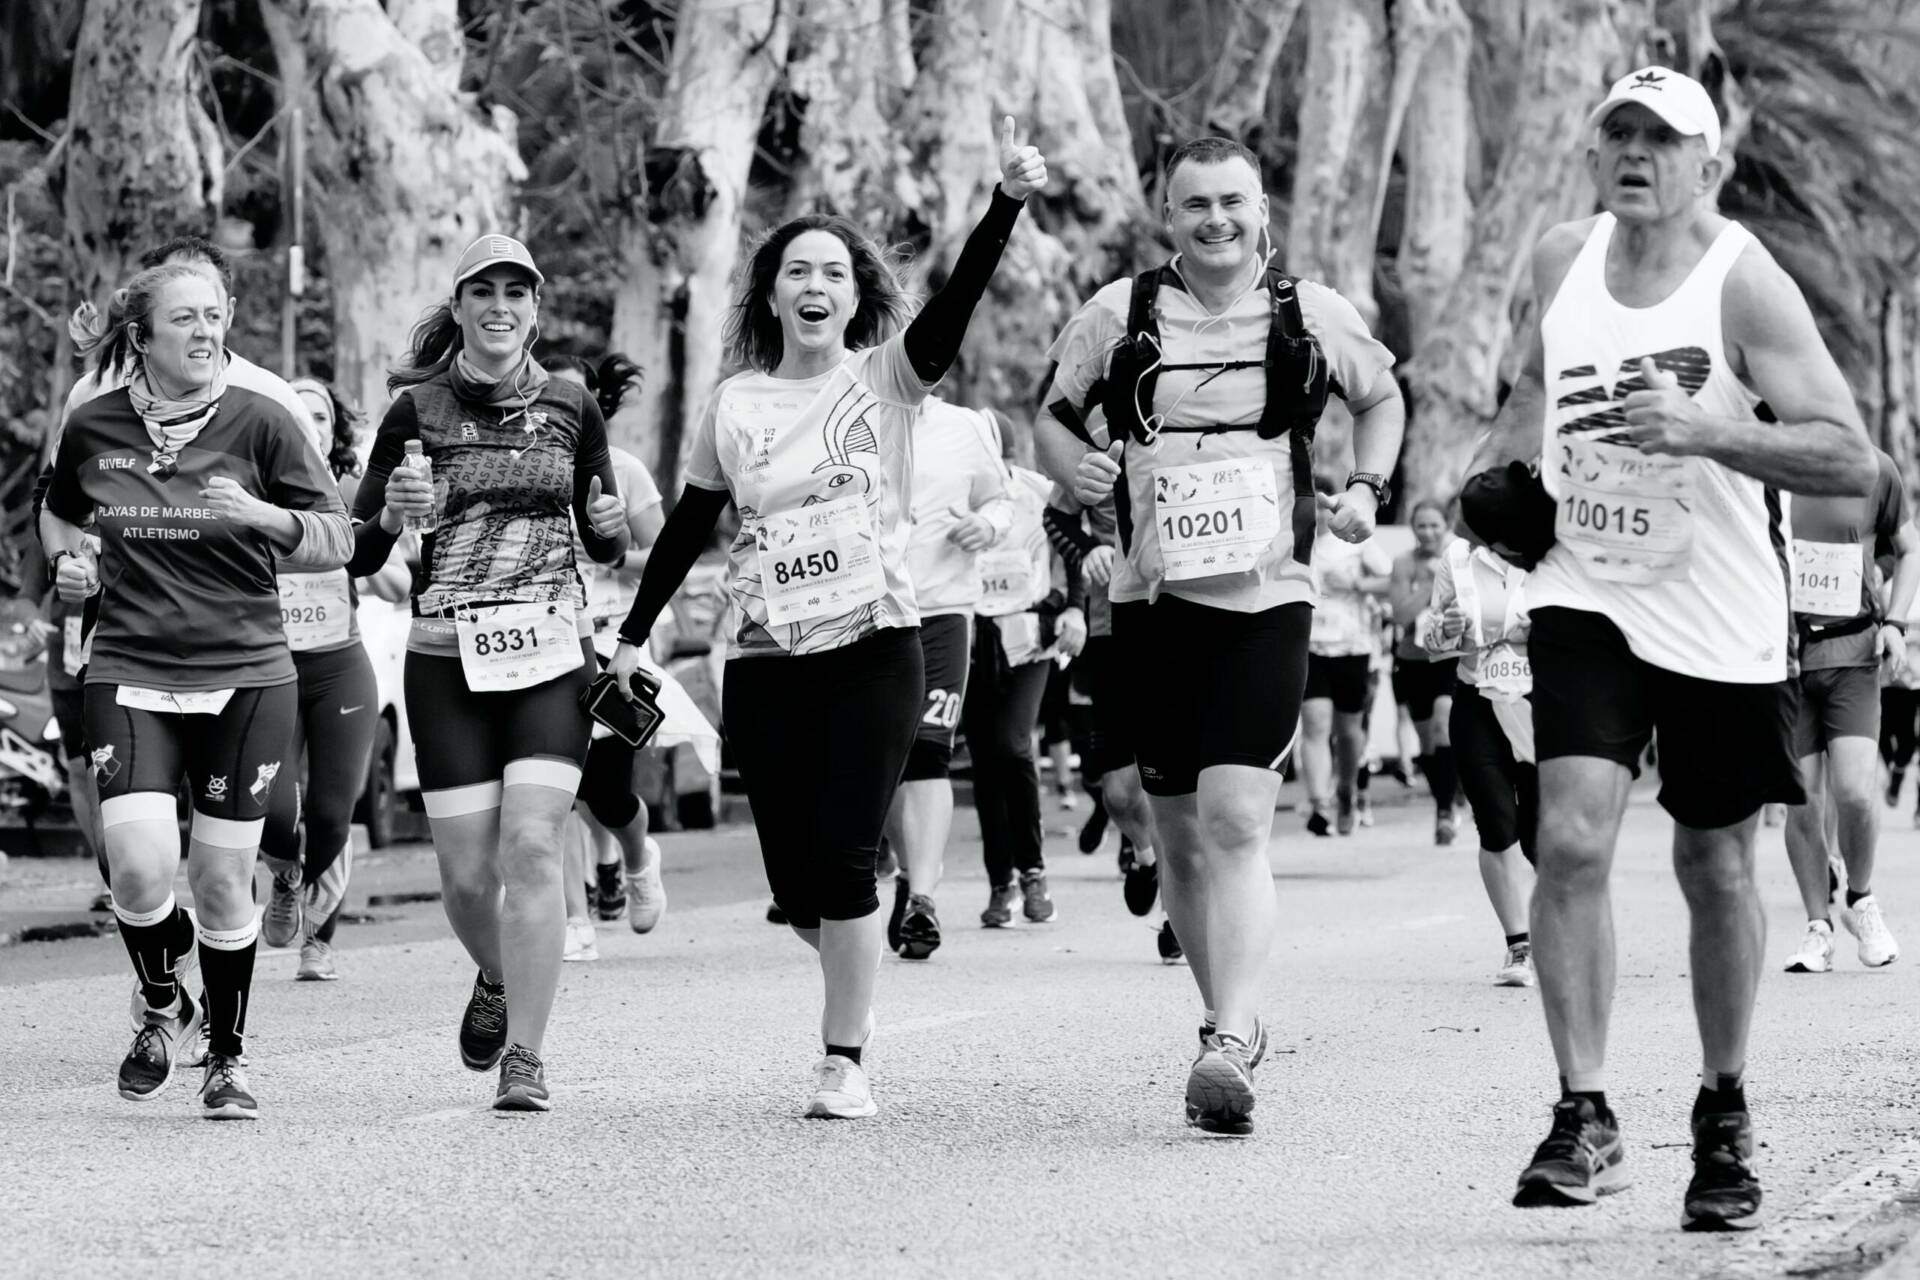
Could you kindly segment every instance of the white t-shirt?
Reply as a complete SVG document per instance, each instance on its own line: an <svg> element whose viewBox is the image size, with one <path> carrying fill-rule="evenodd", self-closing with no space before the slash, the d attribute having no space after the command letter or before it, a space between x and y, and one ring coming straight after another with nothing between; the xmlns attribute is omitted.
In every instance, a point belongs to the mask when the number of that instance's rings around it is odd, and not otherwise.
<svg viewBox="0 0 1920 1280"><path fill-rule="evenodd" d="M983 414L930 396L922 405L914 427L914 470L908 555L909 575L922 617L971 612L980 601L983 588L975 552L962 549L947 537L965 514L978 514L993 526L997 540L1003 540L1013 520L1006 479L991 425Z"/></svg>
<svg viewBox="0 0 1920 1280"><path fill-rule="evenodd" d="M906 564L913 467L913 417L929 390L914 371L899 335L853 355L833 370L809 379L780 379L757 371L738 374L719 385L695 432L687 472L688 484L730 493L740 516L741 528L729 548L730 657L816 653L847 646L885 627L918 626L920 615ZM878 562L879 590L849 609L792 622L772 622L763 568L762 543L780 536L810 509L832 503L852 505L864 528L858 548L850 540L833 548L836 570L851 574L867 555ZM814 566L827 562L822 549Z"/></svg>
<svg viewBox="0 0 1920 1280"><path fill-rule="evenodd" d="M1309 652L1325 657L1372 656L1377 650L1380 631L1377 621L1378 604L1374 595L1359 588L1363 578L1389 576L1393 563L1384 549L1372 539L1352 544L1324 530L1317 534L1312 550L1312 578L1316 598L1311 626Z"/></svg>
<svg viewBox="0 0 1920 1280"><path fill-rule="evenodd" d="M637 583L623 576L611 566L593 563L575 530L576 566L585 578L589 613L597 624L609 621L615 626L626 616L637 590ZM610 446L609 454L618 494L625 507L629 521L662 504L662 495L645 465L628 451Z"/></svg>

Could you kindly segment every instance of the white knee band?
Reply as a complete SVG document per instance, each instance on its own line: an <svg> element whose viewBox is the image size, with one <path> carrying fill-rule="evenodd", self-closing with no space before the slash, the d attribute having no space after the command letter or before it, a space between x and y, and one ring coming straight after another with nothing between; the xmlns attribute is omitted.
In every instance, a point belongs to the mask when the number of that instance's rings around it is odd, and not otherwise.
<svg viewBox="0 0 1920 1280"><path fill-rule="evenodd" d="M529 785L544 786L564 791L569 795L576 795L582 775L582 769L570 760L562 760L549 757L530 757L510 761L504 768L502 786Z"/></svg>
<svg viewBox="0 0 1920 1280"><path fill-rule="evenodd" d="M460 817L498 809L501 803L502 784L499 780L422 792L423 807L430 820Z"/></svg>

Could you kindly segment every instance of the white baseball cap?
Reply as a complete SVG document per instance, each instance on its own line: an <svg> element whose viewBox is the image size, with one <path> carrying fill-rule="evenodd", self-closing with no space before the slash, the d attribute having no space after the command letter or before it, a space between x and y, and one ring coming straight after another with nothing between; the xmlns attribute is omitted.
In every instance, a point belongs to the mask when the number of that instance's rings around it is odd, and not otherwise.
<svg viewBox="0 0 1920 1280"><path fill-rule="evenodd" d="M1597 128L1617 106L1635 102L1651 111L1682 135L1703 137L1710 155L1719 153L1721 138L1721 124L1712 100L1699 82L1677 71L1662 66L1647 66L1624 76L1615 83L1606 98L1587 118L1588 129Z"/></svg>
<svg viewBox="0 0 1920 1280"><path fill-rule="evenodd" d="M456 266L452 287L455 294L466 280L493 266L501 263L517 266L530 274L536 285L544 283L544 276L535 265L530 252L521 241L505 235L484 235L473 241L463 253Z"/></svg>

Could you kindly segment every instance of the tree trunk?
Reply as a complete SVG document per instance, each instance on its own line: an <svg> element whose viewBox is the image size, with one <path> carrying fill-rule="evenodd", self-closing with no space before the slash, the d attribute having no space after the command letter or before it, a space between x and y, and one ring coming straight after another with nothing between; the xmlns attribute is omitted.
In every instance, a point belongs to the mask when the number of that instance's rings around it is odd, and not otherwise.
<svg viewBox="0 0 1920 1280"><path fill-rule="evenodd" d="M510 227L512 185L526 176L515 146L513 116L500 107L483 119L469 96L450 90L444 43L432 35L432 7L419 2L394 6L416 31L428 32L428 49L409 40L377 0L270 0L261 8L281 66L300 69L286 91L306 94L310 109L310 189L333 301L336 382L376 419L386 402L385 372L408 351L410 331L426 308L449 297L454 264L474 237Z"/></svg>
<svg viewBox="0 0 1920 1280"><path fill-rule="evenodd" d="M1396 9L1396 22L1417 9L1428 21L1405 30L1397 52L1396 84L1408 70L1408 60L1418 59L1407 78L1407 102L1401 110L1399 148L1407 175L1397 268L1406 299L1413 347L1417 351L1429 338L1440 315L1445 295L1465 262L1472 212L1465 183L1473 127L1468 92L1471 31L1465 15L1452 0L1433 3Z"/></svg>
<svg viewBox="0 0 1920 1280"><path fill-rule="evenodd" d="M140 252L176 234L208 232L218 213L222 191L223 149L217 131L199 104L200 81L191 52L201 13L201 0L116 0L89 4L81 26L73 71L64 173L59 195L64 205L68 247L83 296L104 305L106 294L126 281Z"/></svg>
<svg viewBox="0 0 1920 1280"><path fill-rule="evenodd" d="M1219 57L1210 76L1200 118L1206 128L1235 139L1245 140L1266 122L1273 73L1303 0L1234 0Z"/></svg>
<svg viewBox="0 0 1920 1280"><path fill-rule="evenodd" d="M635 210L623 239L626 253L614 316L613 340L648 369L638 420L658 423L658 439L631 441L665 493L676 493L690 439L687 427L704 408L721 375L724 327L732 302L732 276L740 255L741 218L751 164L767 100L786 58L792 22L779 0L686 0L677 19L670 76L654 145L645 157L646 206Z"/></svg>
<svg viewBox="0 0 1920 1280"><path fill-rule="evenodd" d="M1476 215L1468 258L1441 305L1442 319L1405 370L1413 389L1412 410L1402 461L1403 486L1409 499L1450 499L1457 493L1476 439L1495 413L1501 362L1512 338L1511 309L1529 269L1532 247L1544 230L1550 211L1576 174L1585 116L1603 89L1621 47L1605 0L1575 0L1536 10L1526 27L1520 88L1512 111L1509 138Z"/></svg>
<svg viewBox="0 0 1920 1280"><path fill-rule="evenodd" d="M800 164L789 194L789 216L822 210L847 216L872 234L884 237L892 229L900 204L900 174L908 156L893 127L913 76L910 58L904 72L897 59L874 56L876 33L890 31L883 0L804 0L794 21L786 85L802 115L799 137Z"/></svg>
<svg viewBox="0 0 1920 1280"><path fill-rule="evenodd" d="M1285 259L1291 273L1323 282L1345 294L1371 324L1379 317L1372 284L1378 219L1370 216L1384 167L1392 62L1385 9L1381 0L1307 0L1309 32L1306 79L1301 92L1297 154Z"/></svg>

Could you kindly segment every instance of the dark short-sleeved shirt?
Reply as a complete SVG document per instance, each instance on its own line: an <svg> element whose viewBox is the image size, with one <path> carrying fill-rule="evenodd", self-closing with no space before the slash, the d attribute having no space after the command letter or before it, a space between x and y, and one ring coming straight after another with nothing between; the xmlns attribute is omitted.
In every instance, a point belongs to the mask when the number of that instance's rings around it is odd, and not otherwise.
<svg viewBox="0 0 1920 1280"><path fill-rule="evenodd" d="M1896 464L1884 452L1877 452L1878 472L1872 493L1864 497L1817 497L1794 495L1791 506L1791 524L1794 541L1859 545L1862 565L1861 610L1866 616L1877 617L1880 611L1872 592L1874 556L1877 542L1889 542L1909 518L1908 500ZM1870 626L1822 639L1818 629L1847 621L1838 617L1795 614L1803 624L1800 669L1811 670L1877 665L1876 628Z"/></svg>
<svg viewBox="0 0 1920 1280"><path fill-rule="evenodd" d="M228 476L257 498L289 510L344 516L338 491L297 424L270 397L229 385L211 422L179 453L177 471L165 479L149 469L154 447L124 388L76 407L60 438L45 502L49 512L77 526L92 520L101 539L101 604L85 680L187 691L270 686L295 678L282 624L275 562L290 551L264 532L217 517L205 506L200 491L216 476Z"/></svg>

